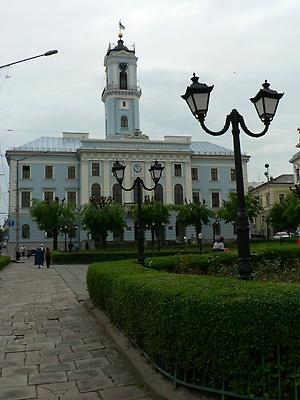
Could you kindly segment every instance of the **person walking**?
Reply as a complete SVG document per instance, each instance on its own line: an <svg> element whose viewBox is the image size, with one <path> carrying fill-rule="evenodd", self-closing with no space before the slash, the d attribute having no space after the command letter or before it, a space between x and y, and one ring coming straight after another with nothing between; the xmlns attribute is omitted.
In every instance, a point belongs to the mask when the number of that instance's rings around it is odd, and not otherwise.
<svg viewBox="0 0 300 400"><path fill-rule="evenodd" d="M47 248L46 246L45 257L47 268L50 268L51 262L51 252L48 246Z"/></svg>
<svg viewBox="0 0 300 400"><path fill-rule="evenodd" d="M35 261L34 265L37 265L39 269L40 269L41 264L43 267L44 263L44 253L42 249L41 248L37 248L35 255Z"/></svg>

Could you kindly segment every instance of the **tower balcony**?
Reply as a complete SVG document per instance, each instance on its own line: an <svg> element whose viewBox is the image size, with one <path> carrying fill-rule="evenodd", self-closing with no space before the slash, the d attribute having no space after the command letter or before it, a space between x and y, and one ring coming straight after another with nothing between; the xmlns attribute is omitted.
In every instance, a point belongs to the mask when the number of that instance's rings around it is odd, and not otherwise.
<svg viewBox="0 0 300 400"><path fill-rule="evenodd" d="M111 84L106 86L103 90L102 95L102 100L104 103L108 96L116 96L114 95L121 96L132 96L140 98L142 93L141 88L138 86L128 86L127 89L120 89L118 85L113 85Z"/></svg>

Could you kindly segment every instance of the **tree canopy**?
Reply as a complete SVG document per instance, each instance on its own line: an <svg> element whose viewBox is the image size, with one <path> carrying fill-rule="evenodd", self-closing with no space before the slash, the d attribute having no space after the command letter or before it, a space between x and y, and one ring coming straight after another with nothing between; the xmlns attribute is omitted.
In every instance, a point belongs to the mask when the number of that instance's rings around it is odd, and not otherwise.
<svg viewBox="0 0 300 400"><path fill-rule="evenodd" d="M237 193L229 193L229 200L223 200L223 204L217 212L218 217L222 219L226 223L235 223L237 219L238 207ZM252 221L261 213L263 212L263 207L260 205L259 198L254 196L250 194L245 194L245 206L249 221Z"/></svg>
<svg viewBox="0 0 300 400"><path fill-rule="evenodd" d="M276 230L282 231L283 230L291 231L295 230L300 223L300 202L294 194L289 194L282 203L276 203L270 210L268 214L269 220Z"/></svg>
<svg viewBox="0 0 300 400"><path fill-rule="evenodd" d="M43 230L53 235L53 249L57 251L57 238L59 229L68 226L74 226L76 222L76 209L73 203L66 204L57 200L51 201L34 199L30 211L32 218L37 224L40 230Z"/></svg>
<svg viewBox="0 0 300 400"><path fill-rule="evenodd" d="M81 213L81 221L83 225L83 228L90 232L93 240L95 240L95 246L98 247L101 240L101 242L103 247L105 247L109 230L116 234L122 233L126 225L124 217L125 214L122 206L113 202L109 201L107 202L102 202L101 207L93 202L91 202L85 206Z"/></svg>
<svg viewBox="0 0 300 400"><path fill-rule="evenodd" d="M202 229L202 224L206 225L209 223L209 219L213 216L213 211L208 208L205 204L197 203L186 203L188 204L174 206L174 208L177 212L177 222L182 224L186 226L190 225L195 227L197 238Z"/></svg>

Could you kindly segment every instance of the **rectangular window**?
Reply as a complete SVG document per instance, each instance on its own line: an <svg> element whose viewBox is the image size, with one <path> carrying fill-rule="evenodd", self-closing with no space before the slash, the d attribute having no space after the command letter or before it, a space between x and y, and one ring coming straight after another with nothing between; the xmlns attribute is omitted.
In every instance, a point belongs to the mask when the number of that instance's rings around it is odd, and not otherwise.
<svg viewBox="0 0 300 400"><path fill-rule="evenodd" d="M174 176L177 177L181 177L182 175L181 164L174 164Z"/></svg>
<svg viewBox="0 0 300 400"><path fill-rule="evenodd" d="M68 179L76 179L75 170L75 166L73 165L69 166L68 167Z"/></svg>
<svg viewBox="0 0 300 400"><path fill-rule="evenodd" d="M236 172L234 168L231 168L230 171L230 179L232 182L236 181Z"/></svg>
<svg viewBox="0 0 300 400"><path fill-rule="evenodd" d="M100 166L99 162L92 162L92 176L100 176Z"/></svg>
<svg viewBox="0 0 300 400"><path fill-rule="evenodd" d="M192 167L191 170L191 179L194 180L198 180L198 168Z"/></svg>
<svg viewBox="0 0 300 400"><path fill-rule="evenodd" d="M44 198L45 202L46 200L50 202L54 200L54 195L53 191L45 191L44 194Z"/></svg>
<svg viewBox="0 0 300 400"><path fill-rule="evenodd" d="M30 165L23 165L22 168L22 179L30 179Z"/></svg>
<svg viewBox="0 0 300 400"><path fill-rule="evenodd" d="M219 192L213 192L212 194L211 192L211 196L212 206L213 208L217 208L220 207L220 199Z"/></svg>
<svg viewBox="0 0 300 400"><path fill-rule="evenodd" d="M211 168L211 181L218 181L218 169L216 168Z"/></svg>
<svg viewBox="0 0 300 400"><path fill-rule="evenodd" d="M53 166L51 165L46 165L45 168L45 179L53 179Z"/></svg>
<svg viewBox="0 0 300 400"><path fill-rule="evenodd" d="M76 204L76 191L68 191L67 194L67 203L69 204L71 203Z"/></svg>
<svg viewBox="0 0 300 400"><path fill-rule="evenodd" d="M22 191L21 194L21 208L29 208L30 206L31 195L30 191Z"/></svg>
<svg viewBox="0 0 300 400"><path fill-rule="evenodd" d="M283 203L285 198L285 194L280 194L278 195L279 199L279 203Z"/></svg>
<svg viewBox="0 0 300 400"><path fill-rule="evenodd" d="M199 204L200 202L200 193L198 192L192 192L192 195L193 203L195 203Z"/></svg>
<svg viewBox="0 0 300 400"><path fill-rule="evenodd" d="M269 207L270 205L270 196L268 192L266 195L266 206Z"/></svg>

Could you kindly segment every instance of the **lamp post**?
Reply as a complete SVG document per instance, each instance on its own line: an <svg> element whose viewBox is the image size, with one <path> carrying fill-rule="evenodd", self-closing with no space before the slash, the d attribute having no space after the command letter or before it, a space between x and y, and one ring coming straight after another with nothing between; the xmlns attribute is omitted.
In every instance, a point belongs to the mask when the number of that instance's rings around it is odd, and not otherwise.
<svg viewBox="0 0 300 400"><path fill-rule="evenodd" d="M143 188L148 191L151 191L155 189L161 177L164 167L156 160L152 166L149 169L154 185L152 188L148 188L140 177L135 178L134 182L130 188L126 188L122 185L126 166L121 164L117 159L112 168L112 172L117 181L123 190L128 191L132 191L135 187L137 191L137 225L138 233L137 231L138 253L138 264L144 265L145 256L144 255L144 229L142 221L141 213L142 199L142 190Z"/></svg>
<svg viewBox="0 0 300 400"><path fill-rule="evenodd" d="M17 61L13 62L3 65L0 66L0 69L4 68L20 63L24 62L37 58L45 56L48 56L59 53L58 52L58 50L50 50L45 53L35 56L24 59Z"/></svg>
<svg viewBox="0 0 300 400"><path fill-rule="evenodd" d="M269 210L271 205L270 202L270 181L269 168L269 164L266 163L264 167L265 167L266 171L265 169L264 175L266 176L268 185L267 204L267 208L269 212ZM271 239L270 238L270 232L269 221L268 216L266 216L266 220L267 234L267 240Z"/></svg>
<svg viewBox="0 0 300 400"><path fill-rule="evenodd" d="M20 259L19 254L19 189L18 184L19 174L18 169L19 171L19 163L22 159L19 160L17 160L17 177L16 197L17 195L16 202L16 260ZM50 50L46 52L45 53L34 56L16 61L6 64L0 66L0 69L2 69L13 65L31 60L37 58L45 56L50 56L58 53L58 50ZM27 157L23 158L24 159L29 157Z"/></svg>
<svg viewBox="0 0 300 400"><path fill-rule="evenodd" d="M237 223L236 222L239 269L239 279L246 280L251 278L252 271L250 254L249 235L249 223L245 205L245 201L243 177L242 162L240 142L240 127L248 135L255 138L263 136L268 131L270 123L275 115L279 101L284 94L268 88L271 86L266 80L263 84L263 89L260 90L255 97L250 99L254 104L259 117L265 126L262 132L258 133L252 133L247 127L241 114L234 108L229 115L227 115L224 127L219 131L212 131L207 128L205 124L205 119L208 109L210 94L214 86L209 86L204 83L199 83L195 73L191 79L193 83L187 87L185 94L181 96L187 103L192 113L199 122L203 130L207 133L214 136L219 136L226 133L229 129L231 124L233 138L234 154L236 177L236 185L238 206Z"/></svg>
<svg viewBox="0 0 300 400"><path fill-rule="evenodd" d="M198 234L199 246L200 253L202 253L202 243L203 235L201 232Z"/></svg>

